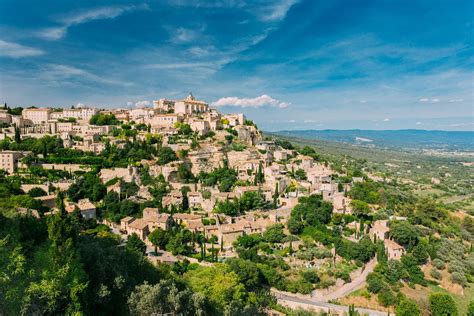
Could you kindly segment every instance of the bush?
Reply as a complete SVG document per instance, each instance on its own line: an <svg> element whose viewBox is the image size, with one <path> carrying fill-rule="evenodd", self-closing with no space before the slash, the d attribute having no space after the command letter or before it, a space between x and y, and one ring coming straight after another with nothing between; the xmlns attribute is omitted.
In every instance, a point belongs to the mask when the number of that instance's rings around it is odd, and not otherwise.
<svg viewBox="0 0 474 316"><path fill-rule="evenodd" d="M383 289L387 287L386 283L384 282L383 278L380 274L376 273L370 273L367 277L366 281L368 290L373 293L378 293Z"/></svg>
<svg viewBox="0 0 474 316"><path fill-rule="evenodd" d="M396 315L399 316L420 316L421 314L420 308L414 300L413 300L405 298L401 299L397 305L396 310Z"/></svg>
<svg viewBox="0 0 474 316"><path fill-rule="evenodd" d="M442 279L441 278L441 274L439 270L435 268L432 268L430 272L430 275L434 278L438 280Z"/></svg>
<svg viewBox="0 0 474 316"><path fill-rule="evenodd" d="M397 299L395 295L391 290L391 289L387 287L388 288L384 288L379 292L377 297L380 304L384 306L388 306L393 305L397 302Z"/></svg>
<svg viewBox="0 0 474 316"><path fill-rule="evenodd" d="M457 308L454 300L449 294L441 293L432 293L429 297L429 307L432 316L457 316L458 314Z"/></svg>
<svg viewBox="0 0 474 316"><path fill-rule="evenodd" d="M306 270L301 273L301 276L307 281L314 284L315 283L319 282L319 278L315 271L311 270Z"/></svg>
<svg viewBox="0 0 474 316"><path fill-rule="evenodd" d="M461 262L457 261L454 261L448 264L448 272L452 273L456 272L460 273L464 273L465 272L465 268Z"/></svg>
<svg viewBox="0 0 474 316"><path fill-rule="evenodd" d="M323 274L320 278L319 287L322 288L327 288L335 284L336 282L336 280L328 275L327 274Z"/></svg>
<svg viewBox="0 0 474 316"><path fill-rule="evenodd" d="M451 281L455 283L459 284L463 286L465 286L467 282L467 280L464 274L459 272L453 272L451 275Z"/></svg>
<svg viewBox="0 0 474 316"><path fill-rule="evenodd" d="M432 261L433 266L436 267L436 268L441 270L445 268L445 264L441 259L437 258Z"/></svg>

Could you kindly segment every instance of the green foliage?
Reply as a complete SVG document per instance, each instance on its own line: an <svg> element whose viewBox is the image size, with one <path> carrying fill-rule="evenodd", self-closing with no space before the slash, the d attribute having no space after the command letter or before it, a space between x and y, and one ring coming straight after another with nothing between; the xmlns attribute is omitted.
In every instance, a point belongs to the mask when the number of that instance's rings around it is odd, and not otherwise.
<svg viewBox="0 0 474 316"><path fill-rule="evenodd" d="M178 285L174 280L161 280L158 284L152 285L145 283L136 287L129 297L128 302L131 315L162 315L166 314L181 315L203 315L208 308L206 299L202 294L194 293L189 289Z"/></svg>
<svg viewBox="0 0 474 316"><path fill-rule="evenodd" d="M246 293L245 286L239 282L239 278L236 273L230 270L226 265L220 264L216 264L215 266L209 267L200 266L195 270L188 271L185 275L185 279L188 283L193 291L201 293L207 298L208 298L211 304L223 310L228 306L235 301L245 300L247 295Z"/></svg>
<svg viewBox="0 0 474 316"><path fill-rule="evenodd" d="M350 206L352 207L353 213L356 216L360 218L363 218L369 215L370 211L370 207L369 206L366 202L354 199L354 200L351 201Z"/></svg>
<svg viewBox="0 0 474 316"><path fill-rule="evenodd" d="M98 113L94 115L93 115L89 121L90 124L95 125L103 126L106 125L119 125L120 122L116 119L115 115L111 114L102 114Z"/></svg>
<svg viewBox="0 0 474 316"><path fill-rule="evenodd" d="M205 186L213 186L218 185L220 192L230 192L234 185L237 180L237 172L234 170L227 167L227 163L224 163L224 167L216 169L209 173L201 172L198 177L201 183Z"/></svg>
<svg viewBox="0 0 474 316"><path fill-rule="evenodd" d="M424 274L418 265L418 261L413 255L409 254L406 254L402 256L401 261L406 271L407 271L410 282L417 284L423 285L424 286L426 285L426 281L424 278Z"/></svg>
<svg viewBox="0 0 474 316"><path fill-rule="evenodd" d="M234 199L232 200L218 201L215 206L214 211L216 213L224 214L230 216L235 216L239 214L240 214L240 205L238 199Z"/></svg>
<svg viewBox="0 0 474 316"><path fill-rule="evenodd" d="M412 249L419 241L420 235L418 231L415 226L406 221L394 221L389 223L391 237L398 243L408 249Z"/></svg>
<svg viewBox="0 0 474 316"><path fill-rule="evenodd" d="M429 306L431 313L431 315L436 316L457 316L458 314L457 308L454 299L448 294L438 292L430 294L429 299Z"/></svg>
<svg viewBox="0 0 474 316"><path fill-rule="evenodd" d="M335 244L336 249L336 253L346 259L351 260L357 260L361 262L368 262L372 258L373 258L376 252L376 246L368 236L364 236L360 241L356 243L345 239L338 239Z"/></svg>
<svg viewBox="0 0 474 316"><path fill-rule="evenodd" d="M43 189L39 187L36 187L28 191L28 195L32 197L36 197L45 196L47 195L47 192L43 190Z"/></svg>
<svg viewBox="0 0 474 316"><path fill-rule="evenodd" d="M146 244L141 240L137 234L134 233L128 237L126 244L126 248L130 251L140 254L145 255L146 251Z"/></svg>
<svg viewBox="0 0 474 316"><path fill-rule="evenodd" d="M237 258L232 258L225 261L229 267L238 277L239 281L244 285L247 290L254 290L262 285L262 276L260 271L255 263L249 260L245 260Z"/></svg>
<svg viewBox="0 0 474 316"><path fill-rule="evenodd" d="M467 312L467 316L474 316L474 300L471 300L468 306Z"/></svg>
<svg viewBox="0 0 474 316"><path fill-rule="evenodd" d="M417 303L413 300L405 298L402 298L398 303L396 307L396 316L422 316L421 311Z"/></svg>
<svg viewBox="0 0 474 316"><path fill-rule="evenodd" d="M195 180L194 176L190 169L190 167L188 164L184 163L178 166L177 175L178 173L178 180L182 183L193 183Z"/></svg>
<svg viewBox="0 0 474 316"><path fill-rule="evenodd" d="M332 211L332 204L323 200L321 195L311 195L311 196L299 198L298 203L293 209L290 216L288 223L288 228L292 234L300 234L305 226L317 226L322 224L326 224L330 222Z"/></svg>
<svg viewBox="0 0 474 316"><path fill-rule="evenodd" d="M286 236L284 233L284 226L281 224L276 224L269 226L263 235L264 239L268 242L275 243L279 243L283 242Z"/></svg>
<svg viewBox="0 0 474 316"><path fill-rule="evenodd" d="M80 199L87 198L94 202L101 200L105 196L106 192L106 187L101 183L100 179L97 174L91 173L86 173L70 186L67 192L68 197L72 200L76 202Z"/></svg>
<svg viewBox="0 0 474 316"><path fill-rule="evenodd" d="M158 150L157 155L158 159L157 161L160 165L164 165L170 162L175 161L178 159L174 151L169 147L162 147Z"/></svg>
<svg viewBox="0 0 474 316"><path fill-rule="evenodd" d="M387 284L386 284L382 275L373 272L368 275L366 281L368 290L373 293L378 293L383 289L387 287Z"/></svg>

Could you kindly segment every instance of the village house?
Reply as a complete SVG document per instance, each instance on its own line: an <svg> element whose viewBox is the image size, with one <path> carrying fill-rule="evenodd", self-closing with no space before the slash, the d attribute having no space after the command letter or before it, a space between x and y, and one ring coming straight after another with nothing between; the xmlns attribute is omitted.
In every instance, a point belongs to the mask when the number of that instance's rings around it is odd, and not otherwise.
<svg viewBox="0 0 474 316"><path fill-rule="evenodd" d="M2 169L8 173L8 174L12 174L15 172L19 165L19 161L22 157L26 156L29 152L17 151L0 151L0 169Z"/></svg>
<svg viewBox="0 0 474 316"><path fill-rule="evenodd" d="M178 114L189 115L197 113L203 113L208 111L209 110L209 106L206 102L197 100L194 97L191 92L186 99L178 101L175 101L174 108L174 113Z"/></svg>
<svg viewBox="0 0 474 316"><path fill-rule="evenodd" d="M28 109L23 109L22 113L22 117L33 122L33 124L39 124L48 122L50 120L50 116L53 111L51 110L53 109L45 108L26 108Z"/></svg>
<svg viewBox="0 0 474 316"><path fill-rule="evenodd" d="M400 245L394 241L389 239L385 239L384 241L384 245L387 253L387 256L389 260L400 260L405 251L404 247Z"/></svg>
<svg viewBox="0 0 474 316"><path fill-rule="evenodd" d="M378 220L373 223L372 227L369 232L372 237L377 239L381 241L388 239L388 234L390 230L388 226L388 221L386 220Z"/></svg>
<svg viewBox="0 0 474 316"><path fill-rule="evenodd" d="M84 219L95 219L96 217L96 208L94 204L88 199L86 198L87 199L82 199L77 202L78 203L71 202L67 202L66 209L67 213L72 213L77 207Z"/></svg>

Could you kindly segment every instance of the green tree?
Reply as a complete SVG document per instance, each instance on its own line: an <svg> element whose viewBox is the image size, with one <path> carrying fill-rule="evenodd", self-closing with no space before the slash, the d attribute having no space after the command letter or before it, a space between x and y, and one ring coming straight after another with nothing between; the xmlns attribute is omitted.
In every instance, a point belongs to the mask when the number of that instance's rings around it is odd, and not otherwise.
<svg viewBox="0 0 474 316"><path fill-rule="evenodd" d="M157 248L159 248L163 250L166 249L166 245L168 244L169 240L169 236L168 232L160 228L156 228L155 230L151 232L148 236L148 238L155 248L155 253L157 253Z"/></svg>
<svg viewBox="0 0 474 316"><path fill-rule="evenodd" d="M389 223L390 229L390 235L396 242L410 250L418 243L420 236L418 231L415 226L406 221L395 221Z"/></svg>
<svg viewBox="0 0 474 316"><path fill-rule="evenodd" d="M146 245L139 237L136 233L134 233L128 237L126 244L126 248L131 251L140 254L145 255L146 251Z"/></svg>
<svg viewBox="0 0 474 316"><path fill-rule="evenodd" d="M169 147L162 147L158 152L158 162L160 165L164 165L170 162L175 161L178 159L174 151Z"/></svg>
<svg viewBox="0 0 474 316"><path fill-rule="evenodd" d="M21 143L20 127L19 129L19 127L15 127L15 132L14 139L17 144Z"/></svg>
<svg viewBox="0 0 474 316"><path fill-rule="evenodd" d="M128 302L131 315L145 316L150 315L194 315L205 315L208 309L206 299L202 294L194 293L189 288L180 289L173 280L161 280L158 284L152 285L145 283L136 287L129 297Z"/></svg>
<svg viewBox="0 0 474 316"><path fill-rule="evenodd" d="M368 204L366 202L358 200L352 200L350 204L351 207L354 215L360 218L366 217L370 212L370 208Z"/></svg>
<svg viewBox="0 0 474 316"><path fill-rule="evenodd" d="M429 308L432 316L458 316L458 311L454 300L449 294L443 293L437 292L439 293L434 293L430 294L429 299Z"/></svg>
<svg viewBox="0 0 474 316"><path fill-rule="evenodd" d="M270 226L269 226L263 235L264 239L268 242L275 243L279 243L283 242L283 241L286 236L284 233L284 226L281 224L275 224Z"/></svg>
<svg viewBox="0 0 474 316"><path fill-rule="evenodd" d="M421 311L417 303L413 300L405 298L404 298L399 301L399 302L396 307L396 316L421 316Z"/></svg>

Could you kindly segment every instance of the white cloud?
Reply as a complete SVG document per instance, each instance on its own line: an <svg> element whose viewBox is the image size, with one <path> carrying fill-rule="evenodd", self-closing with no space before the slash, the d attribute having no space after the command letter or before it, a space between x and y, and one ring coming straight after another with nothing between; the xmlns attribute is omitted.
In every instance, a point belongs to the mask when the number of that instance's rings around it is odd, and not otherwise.
<svg viewBox="0 0 474 316"><path fill-rule="evenodd" d="M143 108L151 106L151 102L146 100L142 100L144 101L139 101L135 103L135 107L138 108Z"/></svg>
<svg viewBox="0 0 474 316"><path fill-rule="evenodd" d="M58 40L64 37L66 34L68 28L64 26L59 26L61 27L55 27L47 28L40 30L36 33L38 37L48 40Z"/></svg>
<svg viewBox="0 0 474 316"><path fill-rule="evenodd" d="M368 101L366 100L360 100L359 102L363 104L364 104Z"/></svg>
<svg viewBox="0 0 474 316"><path fill-rule="evenodd" d="M201 34L197 31L180 27L170 35L172 36L171 41L177 43L186 43L191 42L197 39L200 35Z"/></svg>
<svg viewBox="0 0 474 316"><path fill-rule="evenodd" d="M265 21L278 21L283 19L286 15L289 10L294 4L298 2L298 0L282 0L273 5L269 7L261 14L260 18Z"/></svg>
<svg viewBox="0 0 474 316"><path fill-rule="evenodd" d="M419 121L415 123L417 124L415 125L422 125L423 123Z"/></svg>
<svg viewBox="0 0 474 316"><path fill-rule="evenodd" d="M37 56L45 53L41 50L34 48L26 46L21 45L16 43L0 40L0 56L4 57L17 58Z"/></svg>
<svg viewBox="0 0 474 316"><path fill-rule="evenodd" d="M382 121L384 122L388 122L391 120L388 118L386 118Z"/></svg>
<svg viewBox="0 0 474 316"><path fill-rule="evenodd" d="M462 102L465 100L463 99L452 99L448 101L451 103L455 103Z"/></svg>
<svg viewBox="0 0 474 316"><path fill-rule="evenodd" d="M433 99L426 98L423 98L419 99L419 102L424 102L437 103L441 100L438 98L431 98Z"/></svg>
<svg viewBox="0 0 474 316"><path fill-rule="evenodd" d="M47 40L58 40L64 37L67 33L68 28L77 25L83 24L94 20L113 19L118 17L128 12L139 10L148 10L149 6L146 4L141 4L143 5L118 6L101 7L64 16L56 20L62 25L55 27L51 27L42 29L35 33L36 35Z"/></svg>
<svg viewBox="0 0 474 316"><path fill-rule="evenodd" d="M289 103L280 101L269 96L265 94L258 97L252 98L225 97L218 100L211 105L218 106L234 106L246 108L247 107L252 107L257 108L266 106L282 108L287 108L289 105Z"/></svg>

